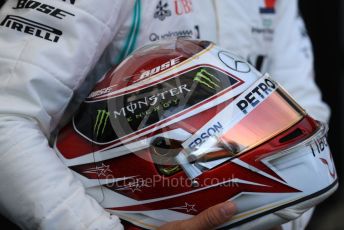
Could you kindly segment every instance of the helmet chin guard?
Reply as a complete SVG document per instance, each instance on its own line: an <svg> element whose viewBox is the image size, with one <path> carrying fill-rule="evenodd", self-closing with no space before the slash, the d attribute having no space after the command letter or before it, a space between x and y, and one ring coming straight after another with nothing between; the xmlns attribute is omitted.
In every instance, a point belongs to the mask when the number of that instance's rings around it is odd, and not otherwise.
<svg viewBox="0 0 344 230"><path fill-rule="evenodd" d="M284 89L267 74L263 75L243 59L207 41L176 40L151 44L136 51L116 68L109 70L82 104L71 122L59 132L54 147L61 160L74 171L84 184L88 193L94 197L103 207L130 223L145 228L153 229L169 221L187 219L216 204L229 200L236 204L239 212L222 227L231 228L253 226L257 229L283 223L297 217L323 200L337 189L337 176L329 147L326 140L327 126L311 118Z"/></svg>

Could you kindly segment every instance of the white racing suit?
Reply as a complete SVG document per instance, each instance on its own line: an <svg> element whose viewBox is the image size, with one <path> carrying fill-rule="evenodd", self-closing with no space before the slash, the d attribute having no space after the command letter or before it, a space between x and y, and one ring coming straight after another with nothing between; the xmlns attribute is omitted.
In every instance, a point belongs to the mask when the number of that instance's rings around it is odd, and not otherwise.
<svg viewBox="0 0 344 230"><path fill-rule="evenodd" d="M118 63L136 48L153 41L181 37L209 40L244 57L263 72L268 72L289 91L308 112L318 120L326 121L329 116L329 109L321 100L321 95L313 79L313 60L310 42L297 9L297 0L279 0L275 1L253 0L242 1L236 0L56 0L8 0L2 7L0 13L0 179L0 212L24 229L122 229L119 218L110 215L92 198L86 194L82 185L68 168L63 165L50 147L47 140L60 121L68 116L63 114L73 96L76 103L86 95L94 83L109 67ZM303 229L309 218L309 214L284 226L285 229ZM273 214L268 218L282 218Z"/></svg>

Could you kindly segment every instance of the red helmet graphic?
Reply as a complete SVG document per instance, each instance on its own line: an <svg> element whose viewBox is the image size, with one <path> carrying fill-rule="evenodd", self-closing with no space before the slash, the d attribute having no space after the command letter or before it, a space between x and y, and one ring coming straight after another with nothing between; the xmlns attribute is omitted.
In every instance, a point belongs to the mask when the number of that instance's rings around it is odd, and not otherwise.
<svg viewBox="0 0 344 230"><path fill-rule="evenodd" d="M59 157L82 181L90 194L108 211L137 226L153 229L169 221L187 219L216 204L229 200L233 201L238 209L237 214L222 227L228 228L257 226L267 226L271 223L280 224L297 217L332 194L337 187L337 178L329 147L326 141L327 127L309 116L280 85L267 74L263 75L243 59L207 41L178 40L151 44L136 51L116 68L109 70L82 104L70 123L60 131L54 146Z"/></svg>

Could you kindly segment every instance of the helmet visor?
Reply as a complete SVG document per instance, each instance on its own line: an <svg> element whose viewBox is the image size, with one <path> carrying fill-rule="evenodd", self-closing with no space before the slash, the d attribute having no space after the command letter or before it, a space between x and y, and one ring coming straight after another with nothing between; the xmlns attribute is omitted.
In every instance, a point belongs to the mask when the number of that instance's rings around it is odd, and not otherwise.
<svg viewBox="0 0 344 230"><path fill-rule="evenodd" d="M304 110L298 105L284 89L266 75L265 75L239 96L229 105L207 123L197 132L182 144L186 150L189 160L206 157L209 161L212 158L210 152L216 152L218 147L228 149L226 155L234 155L244 152L257 146L263 143L288 129L300 121L306 114ZM219 158L218 152L214 156L214 158Z"/></svg>
<svg viewBox="0 0 344 230"><path fill-rule="evenodd" d="M273 92L260 104L238 123L224 133L221 138L228 143L237 143L240 149L240 152L253 148L268 140L291 127L302 119L305 113L284 90L280 87Z"/></svg>

